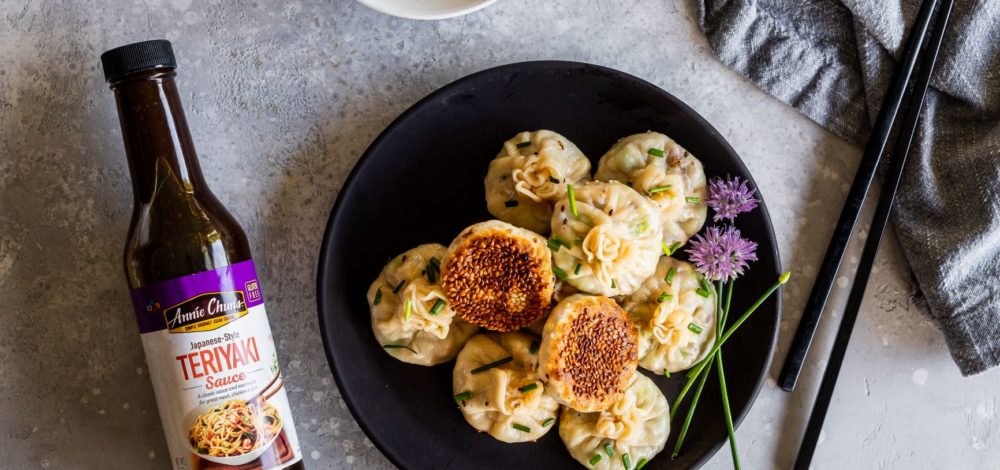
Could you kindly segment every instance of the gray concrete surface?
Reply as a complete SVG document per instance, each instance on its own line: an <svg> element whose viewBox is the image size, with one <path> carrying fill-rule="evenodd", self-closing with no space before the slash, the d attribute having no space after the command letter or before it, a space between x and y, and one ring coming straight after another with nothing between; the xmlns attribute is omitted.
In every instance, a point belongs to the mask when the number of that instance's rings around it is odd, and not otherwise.
<svg viewBox="0 0 1000 470"><path fill-rule="evenodd" d="M716 61L698 33L689 3L668 1L505 0L468 17L438 22L415 22L384 16L351 1L236 2L179 0L71 1L0 0L0 423L0 468L168 468L167 454L120 265L120 255L132 202L113 100L102 79L98 55L108 47L160 36L173 40L180 60L180 86L202 165L214 190L248 230L257 259L309 468L387 468L391 466L356 426L331 379L317 332L314 292L315 264L325 219L349 170L373 137L408 105L445 83L489 66L524 60L553 58L586 61L617 68L650 80L686 101L713 123L741 154L756 177L771 209L784 261L795 276L784 293L787 308L777 357L782 359L861 153L761 92ZM915 312L907 267L893 238L881 253L813 468L990 468L1000 456L996 430L998 371L963 380L950 360L940 335ZM779 392L771 378L738 434L747 469L790 467L833 333L834 313L827 317L798 392ZM842 276L833 304L840 307L849 279ZM729 456L723 451L707 467L728 468ZM848 264L856 264L859 246L848 253Z"/></svg>

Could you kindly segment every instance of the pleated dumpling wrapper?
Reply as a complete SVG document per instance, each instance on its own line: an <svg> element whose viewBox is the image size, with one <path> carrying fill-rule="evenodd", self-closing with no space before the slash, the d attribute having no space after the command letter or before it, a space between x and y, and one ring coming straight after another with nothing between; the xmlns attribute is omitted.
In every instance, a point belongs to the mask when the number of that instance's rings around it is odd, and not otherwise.
<svg viewBox="0 0 1000 470"><path fill-rule="evenodd" d="M600 161L595 176L596 180L625 182L640 193L649 197L658 207L661 215L663 242L669 247L679 247L702 228L706 220L707 208L705 202L707 197L706 178L701 162L686 150L664 134L653 132L647 132L622 138L607 151Z"/></svg>
<svg viewBox="0 0 1000 470"><path fill-rule="evenodd" d="M559 429L560 436L573 458L588 468L600 470L620 470L633 469L653 459L664 447L669 435L670 425L668 401L653 381L641 374L635 374L633 381L618 400L606 410L588 413L580 412L564 407L561 414Z"/></svg>
<svg viewBox="0 0 1000 470"><path fill-rule="evenodd" d="M497 334L479 334L469 340L458 356L453 373L453 390L460 409L467 422L476 429L504 442L515 443L537 440L552 428L557 418L559 405L546 391L546 386L540 379L536 370L537 357L532 345L537 343L534 336L516 332Z"/></svg>
<svg viewBox="0 0 1000 470"><path fill-rule="evenodd" d="M712 348L716 340L716 308L717 294L713 285L696 272L691 263L663 256L658 263L656 273L645 281L637 291L621 300L621 304L633 319L639 330L640 366L662 376L665 371L673 373L688 369L705 357Z"/></svg>
<svg viewBox="0 0 1000 470"><path fill-rule="evenodd" d="M654 271L661 252L662 227L659 211L652 201L620 182L591 182L574 189L572 195L562 199L556 204L551 222L552 230L548 245L553 252L554 273L562 279L583 292L608 296L624 295L633 292Z"/></svg>
<svg viewBox="0 0 1000 470"><path fill-rule="evenodd" d="M503 144L503 148L490 164L485 181L486 198L488 211L500 220L543 234L548 233L553 204L567 193L567 184L577 184L590 180L591 162L568 138L547 129L531 132L521 132Z"/></svg>
<svg viewBox="0 0 1000 470"><path fill-rule="evenodd" d="M636 373L638 357L638 339L637 330L624 310L608 297L577 294L562 300L552 311L543 329L542 340L538 352L539 372L549 386L551 395L562 404L580 411L598 411L606 408L618 400Z"/></svg>
<svg viewBox="0 0 1000 470"><path fill-rule="evenodd" d="M377 340L387 353L404 362L428 366L446 362L454 358L467 340L477 331L478 327L459 319L448 304L437 273L437 266L445 251L445 247L439 244L425 244L409 250L390 260L370 287L367 295L372 321L372 328Z"/></svg>
<svg viewBox="0 0 1000 470"><path fill-rule="evenodd" d="M468 226L452 241L445 254L441 267L441 282L450 305L462 319L490 330L508 332L525 327L541 318L551 310L555 279L552 271L551 254L544 238L534 232L497 220L492 220Z"/></svg>

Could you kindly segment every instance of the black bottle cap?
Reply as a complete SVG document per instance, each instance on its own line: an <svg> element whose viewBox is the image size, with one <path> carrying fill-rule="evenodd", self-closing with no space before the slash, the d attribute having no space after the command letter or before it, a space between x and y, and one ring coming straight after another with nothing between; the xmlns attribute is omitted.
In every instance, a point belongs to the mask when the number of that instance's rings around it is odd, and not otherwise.
<svg viewBox="0 0 1000 470"><path fill-rule="evenodd" d="M111 82L133 73L159 68L176 68L176 61L170 41L161 39L140 42L126 45L106 51L101 55L101 59L106 81Z"/></svg>

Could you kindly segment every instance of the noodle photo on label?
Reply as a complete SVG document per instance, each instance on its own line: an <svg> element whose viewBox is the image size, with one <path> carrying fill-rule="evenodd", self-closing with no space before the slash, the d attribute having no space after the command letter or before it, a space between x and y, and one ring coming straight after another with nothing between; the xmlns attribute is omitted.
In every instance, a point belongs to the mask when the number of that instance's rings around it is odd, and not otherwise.
<svg viewBox="0 0 1000 470"><path fill-rule="evenodd" d="M228 457L242 455L257 449L272 440L280 431L282 423L277 409L269 403L264 402L263 411L259 405L241 400L227 400L223 404L213 407L198 417L189 434L191 445L199 454L217 457Z"/></svg>

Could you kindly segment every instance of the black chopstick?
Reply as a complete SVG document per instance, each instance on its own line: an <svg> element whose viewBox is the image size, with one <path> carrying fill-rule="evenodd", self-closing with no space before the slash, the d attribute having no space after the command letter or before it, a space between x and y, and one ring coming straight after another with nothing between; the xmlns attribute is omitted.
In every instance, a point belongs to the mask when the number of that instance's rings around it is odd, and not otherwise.
<svg viewBox="0 0 1000 470"><path fill-rule="evenodd" d="M924 0L913 27L903 60L883 103L848 195L800 321L778 381L779 386L786 391L793 390L820 320L838 271L875 173L885 149L901 103L905 96L919 54L920 46L924 41L937 0Z"/></svg>
<svg viewBox="0 0 1000 470"><path fill-rule="evenodd" d="M880 243L892 209L894 198L916 130L925 97L952 10L953 0L942 0L913 89L910 102L902 124L898 142L892 157L873 220L871 231L865 244L858 270L834 344L794 467L795 470L808 470L811 463L848 345L862 302L872 267L879 249ZM928 4L933 0L925 0Z"/></svg>

